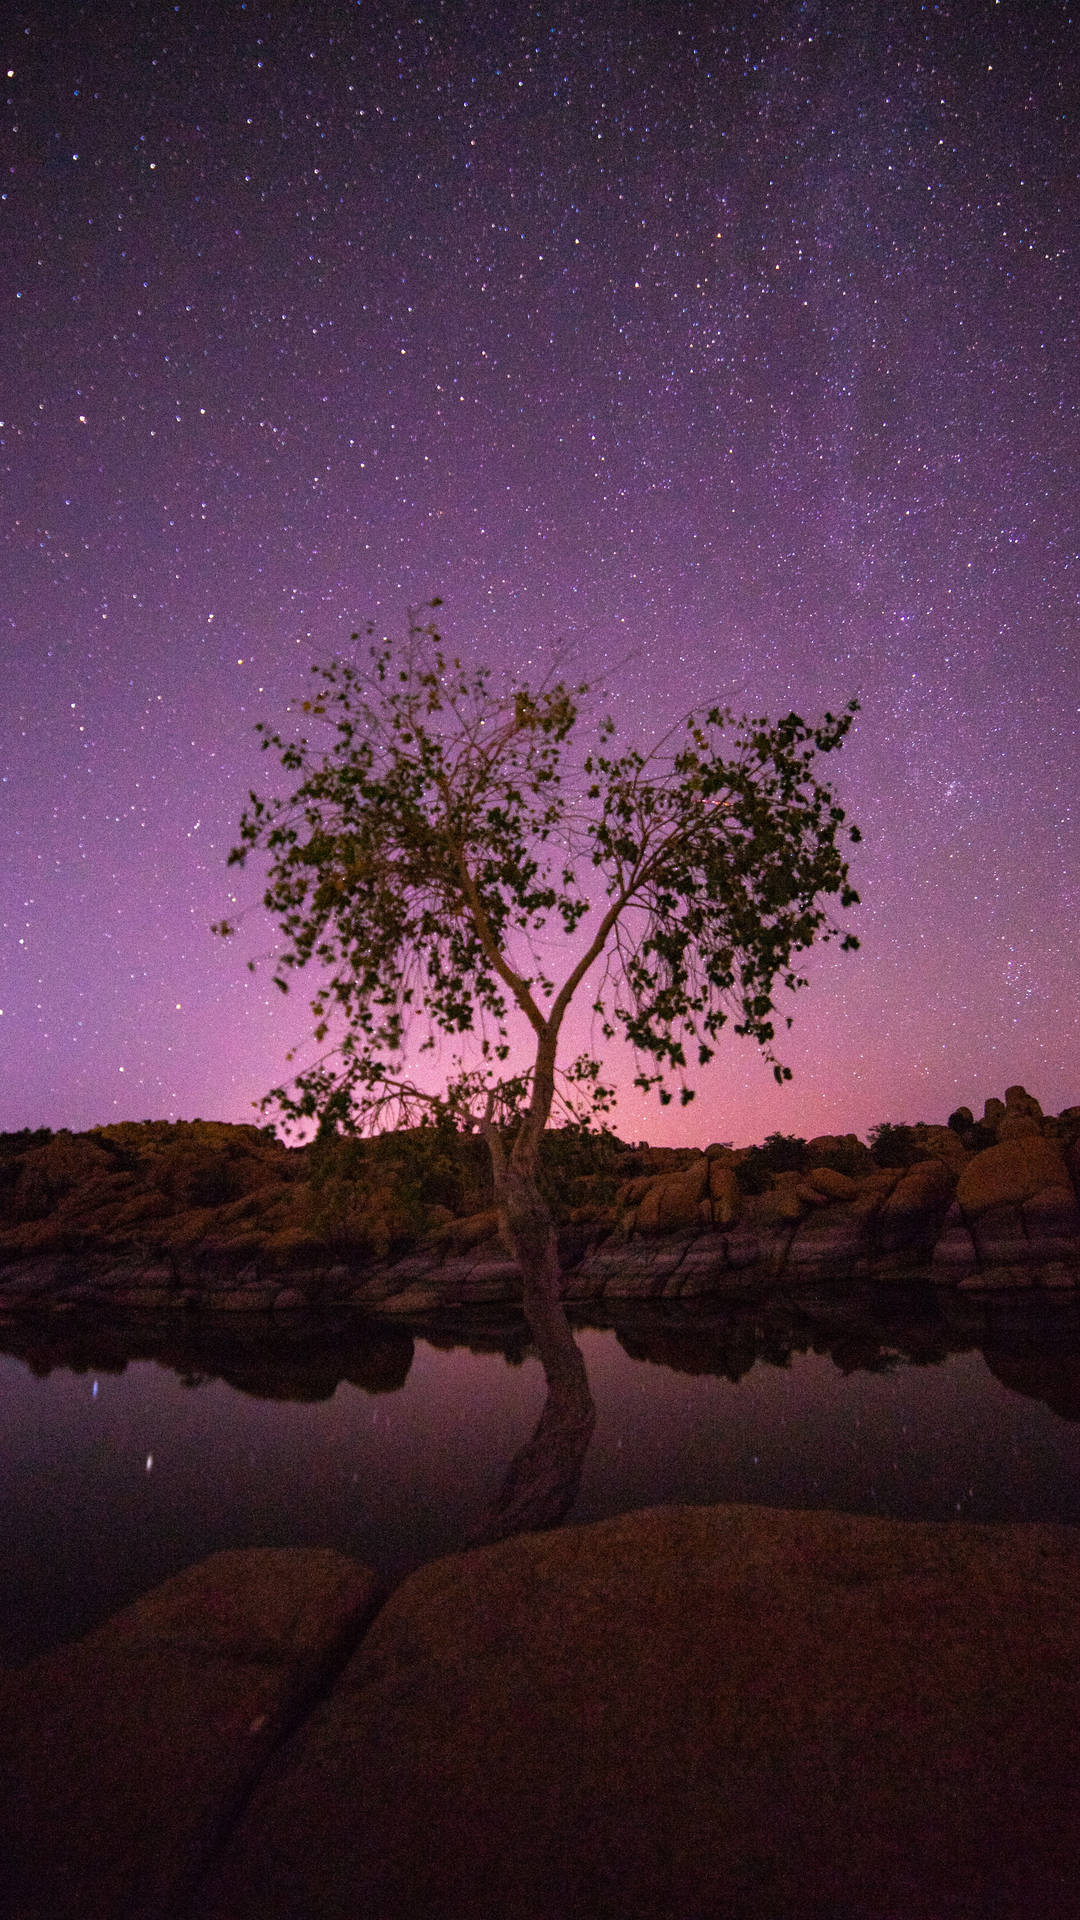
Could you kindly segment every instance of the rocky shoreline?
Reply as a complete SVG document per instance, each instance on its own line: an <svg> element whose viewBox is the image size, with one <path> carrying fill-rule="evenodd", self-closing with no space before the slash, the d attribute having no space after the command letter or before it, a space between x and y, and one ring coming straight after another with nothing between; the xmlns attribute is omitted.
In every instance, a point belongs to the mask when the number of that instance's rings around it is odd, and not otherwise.
<svg viewBox="0 0 1080 1920"><path fill-rule="evenodd" d="M350 1306L395 1316L518 1300L521 1278L499 1243L495 1215L484 1199L482 1142L426 1132L290 1149L260 1128L197 1121L112 1125L81 1134L0 1135L0 1315L105 1305L117 1309L259 1312ZM981 1120L962 1108L944 1125L882 1128L872 1147L850 1134L797 1142L773 1135L772 1147L683 1149L553 1143L567 1299L579 1302L752 1296L778 1283L923 1281L972 1293L1032 1288L1066 1297L1080 1285L1080 1105L1052 1117L1019 1085L986 1105Z"/></svg>

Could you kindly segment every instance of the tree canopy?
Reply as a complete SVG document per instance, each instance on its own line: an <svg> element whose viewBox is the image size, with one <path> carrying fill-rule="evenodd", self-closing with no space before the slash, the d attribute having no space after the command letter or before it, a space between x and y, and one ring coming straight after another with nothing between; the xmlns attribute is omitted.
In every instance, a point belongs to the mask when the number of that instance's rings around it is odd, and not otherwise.
<svg viewBox="0 0 1080 1920"><path fill-rule="evenodd" d="M690 717L650 750L616 750L612 720L595 717L588 685L506 686L447 652L433 619L413 617L403 645L368 638L367 650L313 669L313 689L300 704L320 743L261 727L263 749L277 755L291 789L283 798L250 794L231 861L242 866L257 849L270 860L263 900L282 936L274 977L283 990L310 963L318 970L312 1009L321 1056L262 1101L291 1119L362 1132L425 1118L482 1126L490 1151L500 1229L522 1277L522 1301L549 1388L537 1430L517 1456L474 1541L558 1521L571 1505L595 1417L584 1364L561 1305L562 1278L555 1224L537 1181L539 1146L556 1098L562 1025L579 989L587 992L597 1044L561 1070L561 1099L577 1125L612 1110L598 1047L621 1035L635 1052L637 1086L691 1100L690 1073L707 1068L726 1022L764 1049L779 1080L791 1076L774 1051L777 989L804 986L798 958L818 940L857 944L829 915L856 902L843 847L859 838L815 768L844 742L857 703L810 726L799 716L737 720L721 706Z"/></svg>
<svg viewBox="0 0 1080 1920"><path fill-rule="evenodd" d="M818 771L819 758L840 748L858 708L855 701L812 725L793 712L776 721L735 716L720 705L691 716L651 750L615 748L613 721L596 717L588 685L507 686L449 653L432 618L413 617L404 643L368 639L354 657L315 667L301 709L318 740L261 727L262 748L277 755L292 789L280 799L251 794L230 860L240 866L259 848L270 857L263 902L281 930L274 979L283 990L310 963L319 971L312 1007L320 1057L263 1101L293 1121L319 1117L353 1131L429 1116L526 1118L532 1139L551 1115L563 1017L586 984L598 1043L622 1036L634 1050L636 1085L692 1100L691 1074L708 1066L725 1023L763 1048L778 1080L791 1077L775 1050L778 988L801 988L800 956L818 941L858 945L830 913L856 903L844 849L860 837ZM611 1111L597 1047L567 1066L562 1087L574 1116ZM521 1038L531 1039L532 1065L521 1069ZM435 1055L437 1090L422 1056Z"/></svg>

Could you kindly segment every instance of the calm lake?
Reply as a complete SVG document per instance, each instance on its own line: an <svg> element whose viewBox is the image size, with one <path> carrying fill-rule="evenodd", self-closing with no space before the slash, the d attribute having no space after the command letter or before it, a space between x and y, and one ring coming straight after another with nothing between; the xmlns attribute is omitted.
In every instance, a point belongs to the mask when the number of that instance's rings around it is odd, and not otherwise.
<svg viewBox="0 0 1080 1920"><path fill-rule="evenodd" d="M166 1575L224 1546L331 1544L392 1577L460 1545L540 1414L545 1386L522 1324L510 1310L473 1313L423 1330L347 1317L222 1326L223 1316L34 1324L13 1319L0 1328L0 1446L4 1465L0 1515L0 1661L12 1664L84 1631ZM945 1520L1080 1522L1080 1310L1075 1299L1034 1306L1030 1299L943 1302L929 1290L827 1291L744 1306L709 1301L688 1308L641 1306L576 1321L599 1415L570 1523L655 1504L734 1501Z"/></svg>

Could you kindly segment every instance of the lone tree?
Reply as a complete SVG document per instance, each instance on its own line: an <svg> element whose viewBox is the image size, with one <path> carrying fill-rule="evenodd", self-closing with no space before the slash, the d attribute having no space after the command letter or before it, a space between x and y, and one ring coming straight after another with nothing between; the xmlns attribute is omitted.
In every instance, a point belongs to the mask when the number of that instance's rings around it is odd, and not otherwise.
<svg viewBox="0 0 1080 1920"><path fill-rule="evenodd" d="M302 710L323 732L322 746L260 727L263 748L278 755L292 788L285 798L250 796L230 862L241 865L258 849L270 856L264 900L283 936L274 978L281 990L310 962L321 974L312 1005L321 1058L261 1103L286 1117L362 1132L437 1116L482 1127L490 1149L500 1228L522 1271L523 1304L550 1382L591 1429L592 1404L563 1310L555 1225L537 1181L540 1142L557 1100L579 1125L612 1107L595 1052L559 1069L559 1039L574 996L587 991L598 1038L625 1037L636 1055L635 1085L689 1102L688 1067L707 1067L725 1023L762 1046L779 1081L791 1076L774 1054L776 988L804 986L795 958L819 940L858 944L831 921L828 903L855 904L841 842L859 837L814 766L843 743L858 703L812 727L794 712L778 721L737 719L720 707L693 716L650 752L614 750L612 720L589 721L587 745L576 745L590 689L561 683L501 691L487 670L468 668L447 652L433 620L414 615L402 646L370 639L364 656L318 667Z"/></svg>

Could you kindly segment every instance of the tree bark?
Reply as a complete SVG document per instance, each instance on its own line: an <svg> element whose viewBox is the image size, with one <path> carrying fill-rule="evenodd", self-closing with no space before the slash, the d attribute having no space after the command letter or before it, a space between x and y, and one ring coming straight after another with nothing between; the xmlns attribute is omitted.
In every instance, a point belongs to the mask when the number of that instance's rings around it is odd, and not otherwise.
<svg viewBox="0 0 1080 1920"><path fill-rule="evenodd" d="M488 1130L500 1227L522 1273L524 1311L545 1373L548 1391L542 1415L528 1443L515 1455L496 1500L469 1537L469 1545L486 1544L521 1531L539 1530L559 1524L573 1503L595 1421L595 1408L589 1388L586 1367L562 1306L562 1279L554 1221L536 1180L537 1133L519 1155L527 1119L508 1161L494 1127Z"/></svg>

